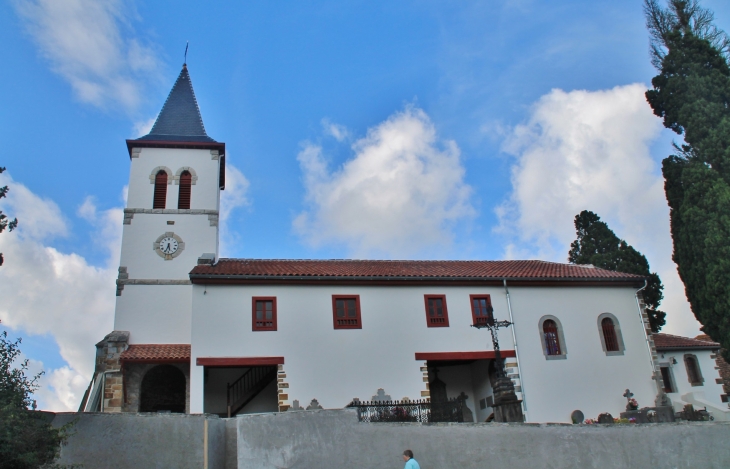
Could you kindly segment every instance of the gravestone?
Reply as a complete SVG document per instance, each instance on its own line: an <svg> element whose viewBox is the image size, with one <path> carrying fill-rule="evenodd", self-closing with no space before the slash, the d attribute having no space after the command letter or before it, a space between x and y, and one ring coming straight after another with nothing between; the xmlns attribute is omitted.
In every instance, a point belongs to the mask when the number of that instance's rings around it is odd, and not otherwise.
<svg viewBox="0 0 730 469"><path fill-rule="evenodd" d="M573 424L580 424L584 422L585 418L583 412L579 410L574 410L571 414L571 420Z"/></svg>
<svg viewBox="0 0 730 469"><path fill-rule="evenodd" d="M610 413L603 413L598 416L597 421L600 424L614 424L614 419Z"/></svg>

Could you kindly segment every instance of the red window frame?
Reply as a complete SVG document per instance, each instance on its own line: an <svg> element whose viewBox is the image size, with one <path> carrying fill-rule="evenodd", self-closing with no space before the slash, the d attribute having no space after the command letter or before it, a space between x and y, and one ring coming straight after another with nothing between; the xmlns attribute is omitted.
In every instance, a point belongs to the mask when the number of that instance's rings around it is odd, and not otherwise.
<svg viewBox="0 0 730 469"><path fill-rule="evenodd" d="M333 323L334 329L362 329L360 299L360 295L332 295ZM355 318L349 315L350 311L347 307L348 303L344 303L344 317L338 317L337 312L337 300L355 300Z"/></svg>
<svg viewBox="0 0 730 469"><path fill-rule="evenodd" d="M278 326L277 319L277 304L276 297L252 297L252 331L276 331ZM257 303L259 302L263 303L271 301L272 303L272 321L266 321L265 317L262 313L262 320L257 320ZM265 307L261 310L265 312Z"/></svg>
<svg viewBox="0 0 730 469"><path fill-rule="evenodd" d="M491 300L491 296L488 294L482 294L480 295L470 295L470 306L472 314L473 321L473 325L487 325L490 316L485 316L481 314L477 314L475 307L475 300L486 300L486 306L492 308ZM493 319L494 315L492 310L491 318Z"/></svg>
<svg viewBox="0 0 730 469"><path fill-rule="evenodd" d="M424 299L427 327L449 327L449 320L446 299L446 295L430 295L424 295ZM432 311L431 300L441 300L442 317L440 317L436 314L431 314L432 312L437 313L437 311Z"/></svg>
<svg viewBox="0 0 730 469"><path fill-rule="evenodd" d="M155 177L154 191L153 204L153 209L166 209L166 201L168 178L166 171L160 169Z"/></svg>

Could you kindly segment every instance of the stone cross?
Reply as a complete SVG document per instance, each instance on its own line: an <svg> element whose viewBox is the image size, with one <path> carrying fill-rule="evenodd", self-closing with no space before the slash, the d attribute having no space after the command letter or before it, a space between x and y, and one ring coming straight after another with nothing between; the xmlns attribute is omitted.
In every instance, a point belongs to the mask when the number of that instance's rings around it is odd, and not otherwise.
<svg viewBox="0 0 730 469"><path fill-rule="evenodd" d="M624 394L622 396L627 398L627 401L631 399L634 395L635 394L631 393L629 389L626 389Z"/></svg>

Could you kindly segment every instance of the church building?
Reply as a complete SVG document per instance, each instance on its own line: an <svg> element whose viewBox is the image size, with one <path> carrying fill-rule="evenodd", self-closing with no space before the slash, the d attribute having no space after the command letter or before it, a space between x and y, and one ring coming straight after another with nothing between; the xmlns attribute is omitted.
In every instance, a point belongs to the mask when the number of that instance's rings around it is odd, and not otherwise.
<svg viewBox="0 0 730 469"><path fill-rule="evenodd" d="M586 266L538 261L435 261L255 259L225 259L218 256L220 191L225 190L225 144L207 136L188 70L184 65L149 135L126 141L130 160L130 179L117 284L114 329L97 345L96 371L82 406L82 411L215 413L224 416L258 412L282 412L310 408L343 408L353 401L430 399L436 385L450 398L461 396L475 422L487 421L494 411L495 353L489 331L480 327L495 320L513 323L498 330L501 353L527 422L569 422L572 411L580 410L589 418L608 411L616 416L626 407L625 389L630 389L640 406L651 406L665 387L641 294L645 278Z"/></svg>

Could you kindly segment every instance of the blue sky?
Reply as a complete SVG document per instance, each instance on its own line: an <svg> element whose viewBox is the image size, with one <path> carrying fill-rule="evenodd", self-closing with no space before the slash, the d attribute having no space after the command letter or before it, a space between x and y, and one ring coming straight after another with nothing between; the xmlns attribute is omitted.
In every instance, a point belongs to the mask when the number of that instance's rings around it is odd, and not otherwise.
<svg viewBox="0 0 730 469"><path fill-rule="evenodd" d="M24 336L24 354L48 371L39 400L45 408L72 408L87 385L93 365L93 344L111 329L123 194L130 164L124 142L150 127L178 74L186 42L190 42L188 65L208 135L227 144L228 164L235 168L224 201L226 212L222 254L229 257L324 258L356 257L485 259L526 258L565 261L573 232L572 217L582 209L595 210L619 235L645 253L667 287L668 332L689 335L698 333L674 269L659 165L675 136L661 128L640 95L655 73L649 61L641 1L341 2L111 2L31 0L0 3L0 54L2 58L0 128L4 149L0 162L12 195L0 208L21 220L17 232L0 236L0 248L8 260L0 270L0 319L12 336ZM730 29L730 4L705 0L721 28ZM406 141L405 154L393 150L394 141Z"/></svg>

